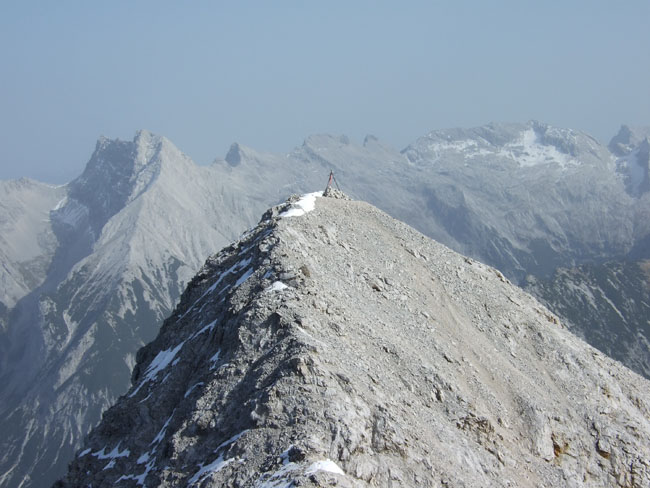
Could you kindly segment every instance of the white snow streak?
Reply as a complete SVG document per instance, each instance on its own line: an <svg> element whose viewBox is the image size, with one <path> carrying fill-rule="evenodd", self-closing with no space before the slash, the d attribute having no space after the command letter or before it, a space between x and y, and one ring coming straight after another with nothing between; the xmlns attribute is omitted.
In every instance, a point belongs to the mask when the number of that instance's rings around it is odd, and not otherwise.
<svg viewBox="0 0 650 488"><path fill-rule="evenodd" d="M264 291L269 292L278 292L288 288L288 286L282 282L280 281L276 281Z"/></svg>
<svg viewBox="0 0 650 488"><path fill-rule="evenodd" d="M105 451L106 447L102 448L101 450L91 454L99 459L113 459L123 457L128 457L130 454L129 448L119 452L119 447L120 443L110 452L106 454Z"/></svg>
<svg viewBox="0 0 650 488"><path fill-rule="evenodd" d="M143 464L148 462L150 458L150 454L151 453L147 452L143 454L136 460L137 464Z"/></svg>
<svg viewBox="0 0 650 488"><path fill-rule="evenodd" d="M247 429L232 437L225 441L216 448L215 451L216 452L220 449L229 445L235 442L245 434L250 431Z"/></svg>
<svg viewBox="0 0 650 488"><path fill-rule="evenodd" d="M188 486L194 485L199 482L208 475L219 471L232 462L238 460L237 458L233 458L225 460L222 453L211 463L207 465L199 464L199 471L188 481ZM221 449L228 446L236 441L250 430L247 429L232 437L221 444L214 450L217 452Z"/></svg>
<svg viewBox="0 0 650 488"><path fill-rule="evenodd" d="M250 267L237 281L234 286L234 288L236 288L243 283L253 274L254 270Z"/></svg>
<svg viewBox="0 0 650 488"><path fill-rule="evenodd" d="M184 345L185 341L183 341L174 348L160 351L152 361L145 372L145 377L137 388L128 396L131 397L135 396L142 386L148 382L154 380L159 372L165 369L174 360L176 355Z"/></svg>
<svg viewBox="0 0 650 488"><path fill-rule="evenodd" d="M344 471L335 463L328 459L312 463L306 471L306 475L312 474L318 471L325 471L337 474L345 475Z"/></svg>
<svg viewBox="0 0 650 488"><path fill-rule="evenodd" d="M116 484L124 480L135 480L137 485L144 486L144 482L148 474L154 466L153 460L145 466L145 470L142 474L138 475L133 475L131 474L127 475L123 475L114 483Z"/></svg>
<svg viewBox="0 0 650 488"><path fill-rule="evenodd" d="M289 452L292 447L290 445L280 456L283 465L280 469L269 475L268 473L263 474L256 482L256 488L291 488L293 485L293 481L286 478L288 474L299 469L299 465L289 461Z"/></svg>
<svg viewBox="0 0 650 488"><path fill-rule="evenodd" d="M223 459L223 455L220 455L216 460L209 464L205 466L203 464L199 464L199 471L188 481L188 486L192 486L203 479L203 478L209 474L218 472L233 461L234 458L226 460Z"/></svg>
<svg viewBox="0 0 650 488"><path fill-rule="evenodd" d="M214 321L208 324L201 329L197 332L196 332L191 336L190 336L189 340L192 340L203 333L209 330L211 330L216 326L217 320L215 319Z"/></svg>
<svg viewBox="0 0 650 488"><path fill-rule="evenodd" d="M220 357L221 351L221 349L220 349L210 358L210 362L212 363L210 367L211 370L215 368L218 361Z"/></svg>
<svg viewBox="0 0 650 488"><path fill-rule="evenodd" d="M174 411L167 420L157 435L150 444L150 445L158 443L164 439L166 432L168 426L175 412L175 409Z"/></svg>
<svg viewBox="0 0 650 488"><path fill-rule="evenodd" d="M281 218L292 217L297 216L301 216L308 212L312 211L315 207L315 199L318 197L322 197L323 191L304 194L297 202L293 203L291 208L283 212L278 216Z"/></svg>
<svg viewBox="0 0 650 488"><path fill-rule="evenodd" d="M204 382L198 382L186 391L184 395L184 398L186 398L191 394L194 389L200 386L204 385Z"/></svg>
<svg viewBox="0 0 650 488"><path fill-rule="evenodd" d="M220 275L216 282L207 289L188 309L184 314L179 317L181 319L187 315L204 297L214 292L219 285L223 280L227 276L249 265L252 259L251 257L244 259L239 261L222 273ZM224 287L220 292L224 291L229 287Z"/></svg>
<svg viewBox="0 0 650 488"><path fill-rule="evenodd" d="M145 372L146 380L150 380L154 379L157 374L168 366L174 359L176 355L184 345L185 340L172 349L168 349L163 351L160 351L151 363Z"/></svg>

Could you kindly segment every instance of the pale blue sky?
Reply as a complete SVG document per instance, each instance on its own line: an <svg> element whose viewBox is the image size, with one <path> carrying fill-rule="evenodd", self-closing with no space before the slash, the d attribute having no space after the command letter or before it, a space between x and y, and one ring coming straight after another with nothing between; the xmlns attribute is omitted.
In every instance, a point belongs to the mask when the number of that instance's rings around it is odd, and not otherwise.
<svg viewBox="0 0 650 488"><path fill-rule="evenodd" d="M234 140L261 150L285 152L302 143L307 135L320 132L344 133L359 142L368 132L399 149L430 130L457 126L470 127L493 121L524 121L534 119L560 126L582 129L606 142L622 123L650 126L650 4L647 0L517 1L223 1L0 1L0 179L27 176L54 183L63 183L80 174L100 135L129 139L141 127L166 136L197 162L204 164L224 155Z"/></svg>

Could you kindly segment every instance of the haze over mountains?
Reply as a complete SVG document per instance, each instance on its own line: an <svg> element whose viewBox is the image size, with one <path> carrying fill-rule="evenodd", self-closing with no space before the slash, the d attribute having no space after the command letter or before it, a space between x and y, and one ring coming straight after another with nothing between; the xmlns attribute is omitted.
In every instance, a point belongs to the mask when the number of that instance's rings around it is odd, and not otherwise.
<svg viewBox="0 0 650 488"><path fill-rule="evenodd" d="M650 187L648 183L648 130L623 127L608 148L582 132L531 122L524 124L491 124L485 127L431 132L400 152L369 136L359 145L342 136L319 135L308 137L302 146L285 155L262 153L235 143L225 158L200 168L164 138L142 131L131 141L100 139L83 175L66 186L53 187L29 180L0 182L0 254L3 264L0 274L0 431L4 433L0 458L1 486L47 486L63 473L82 437L126 388L138 348L153 339L163 318L170 314L185 285L207 258L255 223L263 211L291 194L322 189L332 168L346 193L375 205L456 250L500 269L510 280L523 284L527 275L535 275L540 283L551 278L557 268L647 258L650 241ZM648 321L638 317L617 328L617 358L648 376ZM609 323L575 323L575 328L596 327L606 341ZM557 309L571 320L571 313L564 304ZM623 279L616 292L626 296ZM597 307L609 307L606 299Z"/></svg>

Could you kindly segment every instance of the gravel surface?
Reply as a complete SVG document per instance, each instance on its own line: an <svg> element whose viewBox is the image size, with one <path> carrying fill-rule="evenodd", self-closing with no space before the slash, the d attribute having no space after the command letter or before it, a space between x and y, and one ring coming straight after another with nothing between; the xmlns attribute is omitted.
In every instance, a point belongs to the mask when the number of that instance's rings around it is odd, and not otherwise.
<svg viewBox="0 0 650 488"><path fill-rule="evenodd" d="M454 252L364 202L349 201L336 192L329 198L315 198L315 208L304 213L287 211L310 207L297 197L267 212L257 227L210 259L188 286L174 314L165 322L157 339L139 352L131 390L107 411L57 487L106 486L294 487L305 486L541 487L545 486L650 487L650 383L567 332L555 316L496 270Z"/></svg>

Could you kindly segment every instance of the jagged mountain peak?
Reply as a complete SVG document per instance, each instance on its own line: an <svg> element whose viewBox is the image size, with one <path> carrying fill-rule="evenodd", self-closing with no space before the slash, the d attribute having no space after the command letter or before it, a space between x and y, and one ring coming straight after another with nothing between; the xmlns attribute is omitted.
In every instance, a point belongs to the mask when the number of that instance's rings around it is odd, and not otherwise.
<svg viewBox="0 0 650 488"><path fill-rule="evenodd" d="M81 176L70 183L69 197L71 205L86 207L93 233L98 236L106 222L129 202L135 199L155 182L163 172L172 173L176 177L183 177L195 164L167 139L145 130L139 130L132 141L125 141L118 139L110 139L103 137L98 140L95 150Z"/></svg>
<svg viewBox="0 0 650 488"><path fill-rule="evenodd" d="M627 125L622 125L618 132L610 141L608 147L612 153L619 157L623 157L633 151L642 141L650 136L650 127L634 127Z"/></svg>
<svg viewBox="0 0 650 488"><path fill-rule="evenodd" d="M56 240L50 229L47 217L49 210L63 198L67 190L65 186L53 186L27 178L11 180L0 180L0 262L0 310L4 307L11 308L31 289L41 284L45 277L45 272L54 252ZM6 326L0 316L0 332Z"/></svg>
<svg viewBox="0 0 650 488"><path fill-rule="evenodd" d="M230 166L235 167L239 165L244 161L258 161L264 159L265 156L269 156L271 155L262 153L254 149L236 142L235 142L230 146L229 150L224 159Z"/></svg>
<svg viewBox="0 0 650 488"><path fill-rule="evenodd" d="M277 160L281 156L274 154L257 150L237 142L234 142L230 147L228 152L223 160L232 168L239 167L243 162L245 167L248 163L254 163L253 166L257 166L267 160ZM215 162L219 162L218 158ZM238 168L238 170L242 170L242 168Z"/></svg>
<svg viewBox="0 0 650 488"><path fill-rule="evenodd" d="M622 126L617 136L613 138L609 145L610 151L619 157L616 162L616 170L624 182L627 193L633 197L638 198L650 191L650 128L636 128L632 129L627 126Z"/></svg>
<svg viewBox="0 0 650 488"><path fill-rule="evenodd" d="M179 164L178 160L188 161L190 159L178 150L174 144L165 137L156 135L146 130L138 130L132 141L125 141L118 139L109 139L103 136L98 141L94 152L81 176L72 182L74 187L82 187L86 185L92 185L95 180L102 178L120 187L132 183L147 166L160 166L166 164Z"/></svg>
<svg viewBox="0 0 650 488"><path fill-rule="evenodd" d="M257 227L210 259L190 283L177 308L163 326L157 339L139 352L130 391L106 413L58 486L112 486L117 483L147 486L360 486L562 486L569 480L589 480L589 486L645 486L650 480L650 439L648 383L567 333L551 313L492 268L461 256L365 203L310 194L269 210Z"/></svg>
<svg viewBox="0 0 650 488"><path fill-rule="evenodd" d="M379 143L379 139L374 135L373 134L370 134L366 135L363 142L363 146L365 147L370 145Z"/></svg>
<svg viewBox="0 0 650 488"><path fill-rule="evenodd" d="M240 164L242 159L242 149L240 145L236 142L231 145L227 154L226 153L225 161L232 166L236 166Z"/></svg>

